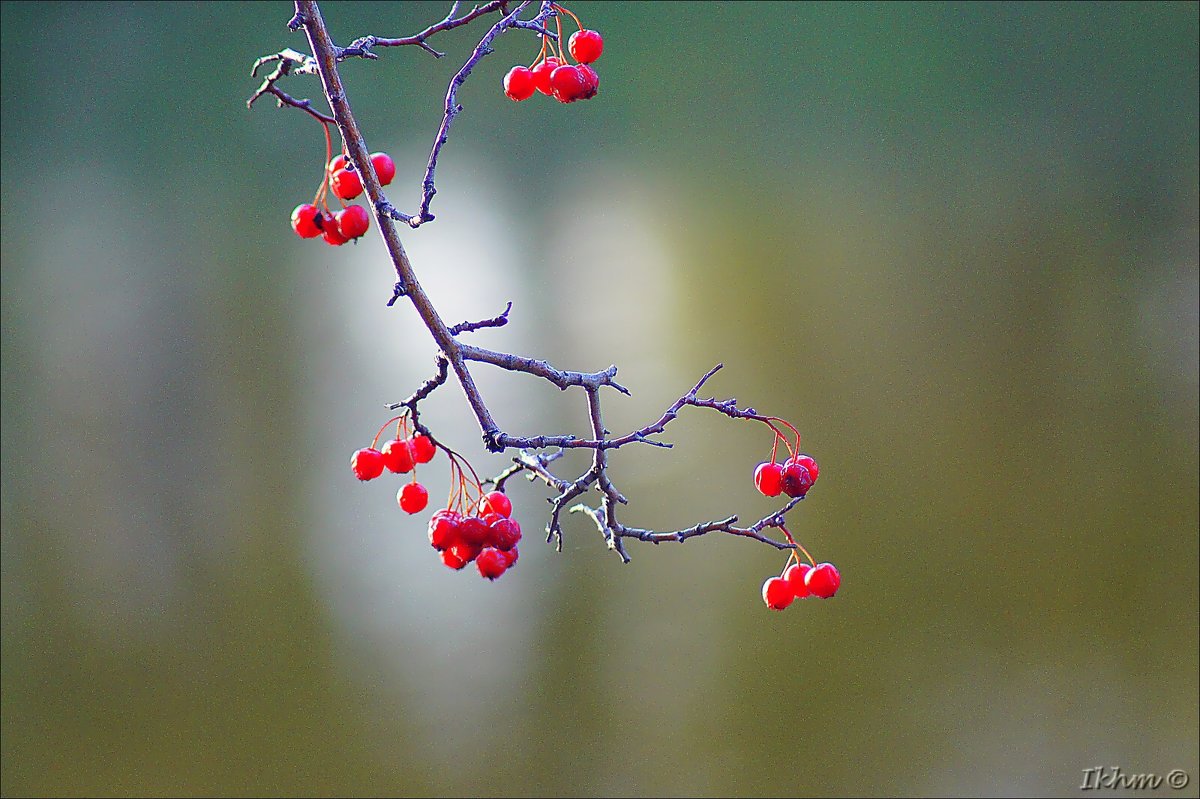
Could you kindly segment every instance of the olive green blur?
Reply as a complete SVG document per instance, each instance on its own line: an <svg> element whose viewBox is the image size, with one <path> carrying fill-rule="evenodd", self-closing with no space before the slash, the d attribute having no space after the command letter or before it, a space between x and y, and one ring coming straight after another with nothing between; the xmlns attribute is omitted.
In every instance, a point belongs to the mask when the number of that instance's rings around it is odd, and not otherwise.
<svg viewBox="0 0 1200 799"><path fill-rule="evenodd" d="M1073 795L1097 765L1131 774L1185 770L1197 795L1198 765L1198 6L1194 3L577 3L569 8L606 37L597 98L573 104L503 98L501 76L538 55L531 33L506 33L458 92L463 108L443 153L432 225L400 234L448 323L493 315L515 300L510 327L471 334L472 342L592 371L616 362L633 397L605 394L607 426L618 433L649 423L717 361L726 364L704 390L795 422L821 479L790 518L793 533L844 577L839 595L769 612L759 587L787 558L768 546L719 534L658 546L631 541L624 566L585 518L569 516L563 553L543 544L547 489L519 480L509 486L524 533L519 564L495 583L444 568L426 542L424 520L395 508L396 475L359 485L347 462L432 369L434 348L405 301L387 309L394 278L375 224L357 247L299 240L286 221L319 183L325 142L313 119L265 100L248 111L254 58L307 42L286 29L290 3L4 3L2 7L2 793L6 795L290 795L546 796ZM663 435L675 449L625 448L612 457L627 524L668 530L736 512L749 522L779 505L754 493L750 477L773 443L764 427L688 410ZM410 46L340 67L369 147L397 159L391 201L412 212L448 82L490 22L434 37L443 60ZM492 411L509 433L587 433L584 400L527 377L475 367ZM335 41L411 34L443 17L451 3L326 3L322 8ZM451 382L425 402L434 430L488 475L508 462L485 452L460 390ZM448 488L441 455L419 474L436 506ZM297 97L321 98L317 77L292 77L282 86Z"/></svg>

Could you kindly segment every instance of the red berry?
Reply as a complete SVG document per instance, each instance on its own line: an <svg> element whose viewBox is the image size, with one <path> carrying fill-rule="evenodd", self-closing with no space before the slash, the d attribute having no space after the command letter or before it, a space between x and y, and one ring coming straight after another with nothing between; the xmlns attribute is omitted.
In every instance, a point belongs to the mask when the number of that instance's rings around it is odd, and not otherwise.
<svg viewBox="0 0 1200 799"><path fill-rule="evenodd" d="M795 499L804 497L813 484L813 480L807 468L793 459L789 459L784 464L781 484L782 492Z"/></svg>
<svg viewBox="0 0 1200 799"><path fill-rule="evenodd" d="M343 200L352 200L362 192L362 183L358 172L347 169L341 169L332 173L330 180L330 187L334 194Z"/></svg>
<svg viewBox="0 0 1200 799"><path fill-rule="evenodd" d="M430 521L429 532L429 539L432 546L439 550L446 550L460 540L459 526L461 517L458 513L445 509L434 513Z"/></svg>
<svg viewBox="0 0 1200 799"><path fill-rule="evenodd" d="M350 206L335 214L339 231L346 239L355 239L365 234L369 227L369 216L367 210L361 206Z"/></svg>
<svg viewBox="0 0 1200 799"><path fill-rule="evenodd" d="M762 596L765 603L771 610L782 610L788 607L795 598L794 593L786 580L781 577L771 577L766 580L762 587Z"/></svg>
<svg viewBox="0 0 1200 799"><path fill-rule="evenodd" d="M411 439L410 443L412 451L413 457L416 463L427 463L432 460L436 452L436 448L432 440L427 436L419 434Z"/></svg>
<svg viewBox="0 0 1200 799"><path fill-rule="evenodd" d="M400 439L395 439L385 443L381 449L384 465L391 471L395 473L409 473L414 467L414 461L411 447L408 441Z"/></svg>
<svg viewBox="0 0 1200 799"><path fill-rule="evenodd" d="M809 455L801 453L792 459L794 462L799 464L807 469L813 483L817 481L819 473L819 468L817 462Z"/></svg>
<svg viewBox="0 0 1200 799"><path fill-rule="evenodd" d="M482 546L478 544L472 544L460 540L451 546L448 551L454 554L465 563L473 561L479 555L482 550Z"/></svg>
<svg viewBox="0 0 1200 799"><path fill-rule="evenodd" d="M759 464L754 473L754 483L758 491L768 497L778 496L782 492L781 481L783 468L780 464L773 462L765 462Z"/></svg>
<svg viewBox="0 0 1200 799"><path fill-rule="evenodd" d="M491 544L497 549L506 551L510 550L518 544L521 538L521 532L519 524L515 520L505 517L501 517L489 525Z"/></svg>
<svg viewBox="0 0 1200 799"><path fill-rule="evenodd" d="M840 573L831 563L820 563L811 569L805 577L805 585L813 595L823 598L833 597L840 585Z"/></svg>
<svg viewBox="0 0 1200 799"><path fill-rule="evenodd" d="M319 209L311 204L301 204L294 209L291 216L291 225L296 233L303 238L314 238L322 235L322 230L317 221L320 215Z"/></svg>
<svg viewBox="0 0 1200 799"><path fill-rule="evenodd" d="M486 522L481 518L477 516L471 516L463 519L459 527L460 536L463 541L468 544L481 546L489 540L490 536L490 528Z"/></svg>
<svg viewBox="0 0 1200 799"><path fill-rule="evenodd" d="M507 517L511 516L512 509L512 505L511 501L503 491L492 491L485 495L481 503L482 509Z"/></svg>
<svg viewBox="0 0 1200 799"><path fill-rule="evenodd" d="M465 567L468 561L464 560L455 553L454 549L447 549L441 552L441 558L443 563L451 569L460 570Z"/></svg>
<svg viewBox="0 0 1200 799"><path fill-rule="evenodd" d="M340 246L348 241L339 231L336 218L330 214L325 214L321 217L322 235L324 240L331 245Z"/></svg>
<svg viewBox="0 0 1200 799"><path fill-rule="evenodd" d="M393 159L385 153L381 152L377 152L370 155L370 159L375 172L381 186L387 186L393 179L396 172L396 168Z"/></svg>
<svg viewBox="0 0 1200 799"><path fill-rule="evenodd" d="M583 76L585 81L584 91L579 99L589 99L593 97L597 94L599 83L599 78L595 70L586 64L580 64L577 67Z"/></svg>
<svg viewBox="0 0 1200 799"><path fill-rule="evenodd" d="M476 559L476 565L481 576L493 581L503 574L509 565L507 556L498 550L490 547L482 550Z"/></svg>
<svg viewBox="0 0 1200 799"><path fill-rule="evenodd" d="M349 158L344 154L339 154L332 159L327 166L327 169L330 174L340 170L346 169L350 164Z"/></svg>
<svg viewBox="0 0 1200 799"><path fill-rule="evenodd" d="M428 502L428 491L423 485L417 482L412 482L403 486L398 493L397 498L399 507L408 514L414 514L423 510Z"/></svg>
<svg viewBox="0 0 1200 799"><path fill-rule="evenodd" d="M510 99L516 101L522 101L532 96L536 90L536 81L533 71L526 67L518 65L513 67L506 75L503 81L505 95Z"/></svg>
<svg viewBox="0 0 1200 799"><path fill-rule="evenodd" d="M372 448L364 448L357 451L352 455L351 466L356 477L360 480L365 481L373 479L381 475L384 467L383 455L378 451Z"/></svg>
<svg viewBox="0 0 1200 799"><path fill-rule="evenodd" d="M551 74L550 81L553 97L563 103L569 103L580 99L586 90L586 78L577 66L570 65L556 67Z"/></svg>
<svg viewBox="0 0 1200 799"><path fill-rule="evenodd" d="M572 57L581 63L586 64L593 62L599 58L603 50L603 39L599 32L593 30L583 29L572 34L568 43L568 49Z"/></svg>
<svg viewBox="0 0 1200 799"><path fill-rule="evenodd" d="M794 563L785 570L784 577L787 581L797 599L804 598L810 595L810 591L804 581L805 577L812 567L808 564L802 563Z"/></svg>
<svg viewBox="0 0 1200 799"><path fill-rule="evenodd" d="M532 70L536 90L546 95L551 95L553 90L551 84L551 74L561 63L558 58L552 57L548 57L543 61L536 65Z"/></svg>
<svg viewBox="0 0 1200 799"><path fill-rule="evenodd" d="M506 555L508 562L508 567L510 568L517 562L519 554L516 546L511 549L506 551L501 551Z"/></svg>

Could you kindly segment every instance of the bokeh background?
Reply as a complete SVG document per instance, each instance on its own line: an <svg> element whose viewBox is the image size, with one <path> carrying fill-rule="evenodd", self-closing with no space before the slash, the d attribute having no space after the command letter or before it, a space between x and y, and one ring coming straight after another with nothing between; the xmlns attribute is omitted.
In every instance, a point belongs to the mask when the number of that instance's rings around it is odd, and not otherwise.
<svg viewBox="0 0 1200 799"><path fill-rule="evenodd" d="M289 3L3 4L3 181L2 778L4 795L1073 795L1091 766L1119 766L1128 773L1186 770L1197 793L1198 7L1193 3L911 4L577 3L570 7L607 39L598 98L564 107L540 96L519 105L502 98L500 76L537 52L531 35L508 33L470 79L438 177L437 222L403 236L420 276L448 321L492 316L513 300L512 324L471 340L587 371L617 363L633 397L609 397L606 421L618 432L647 423L718 360L726 364L709 389L795 421L822 467L821 481L793 518L796 535L845 576L839 597L767 612L758 591L784 556L755 542L712 534L681 545L634 545L624 567L585 520L571 518L561 555L539 541L547 490L522 481L511 488L527 536L517 568L495 584L440 566L423 526L394 507L397 480L358 484L346 462L432 368L433 345L405 304L388 309L393 274L375 235L340 250L293 236L287 216L316 189L325 149L319 126L299 111L245 106L255 57L306 43L286 30ZM756 519L776 506L752 490L750 472L772 443L759 428L694 410L668 429L675 450L621 450L612 474L631 501L627 522L666 530L734 512ZM480 23L436 37L443 61L411 47L344 64L342 74L371 149L392 152L400 170L388 196L411 211L448 79L484 31ZM581 399L522 376L475 368L498 421L511 432L585 432ZM328 3L324 10L335 39L412 33L444 16L449 3ZM486 453L456 385L427 401L426 420L485 473L507 461ZM420 473L436 498L447 488L441 458ZM320 97L316 78L294 77L284 87L299 97Z"/></svg>

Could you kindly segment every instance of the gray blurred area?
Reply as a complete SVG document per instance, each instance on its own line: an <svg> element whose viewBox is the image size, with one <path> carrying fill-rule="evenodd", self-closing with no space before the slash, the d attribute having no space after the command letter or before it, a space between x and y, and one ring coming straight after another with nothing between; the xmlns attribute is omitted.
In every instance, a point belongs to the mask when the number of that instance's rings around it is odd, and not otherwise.
<svg viewBox="0 0 1200 799"><path fill-rule="evenodd" d="M606 36L599 97L582 104L505 100L500 77L538 50L531 35L506 34L468 82L439 174L434 223L403 235L418 273L448 322L492 316L513 300L512 324L471 341L589 371L616 363L633 397L607 397L606 422L616 432L646 425L717 361L726 363L708 390L794 421L823 471L792 522L797 537L844 575L838 597L768 612L758 588L785 560L769 546L717 534L661 547L635 543L624 567L585 520L571 517L562 554L541 542L548 491L520 481L510 489L526 536L519 565L495 584L441 567L418 518L395 508L396 479L358 484L346 462L432 369L434 346L405 302L388 309L393 276L377 233L338 250L293 236L287 216L316 189L325 149L319 125L297 110L245 106L255 57L306 43L286 29L290 3L2 4L2 678L3 795L817 796L822 795L1078 795L1088 767L1191 776L1181 795L1197 795L1198 765L1198 6L1194 3L903 4L578 3L569 7ZM772 445L763 429L693 410L667 428L674 450L625 448L612 457L628 523L667 530L734 513L754 520L777 505L753 492L750 474ZM416 48L379 49L379 61L342 64L348 94L372 150L392 152L399 170L387 196L411 212L448 81L484 31L478 23L435 37L441 61ZM513 433L586 433L583 400L528 378L475 368L498 422ZM443 17L450 3L325 3L334 39L408 35ZM426 403L425 420L484 473L507 463L485 452L460 390L450 383ZM442 455L420 473L438 502L449 482ZM318 98L316 78L293 77L285 90Z"/></svg>

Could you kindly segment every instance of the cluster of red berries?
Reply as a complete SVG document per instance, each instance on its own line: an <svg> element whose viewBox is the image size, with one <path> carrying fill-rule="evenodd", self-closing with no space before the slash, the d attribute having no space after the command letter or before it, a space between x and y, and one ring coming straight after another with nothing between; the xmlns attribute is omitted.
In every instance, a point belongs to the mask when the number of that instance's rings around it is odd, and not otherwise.
<svg viewBox="0 0 1200 799"><path fill-rule="evenodd" d="M764 603L772 610L782 610L788 607L794 600L812 596L827 598L834 596L840 585L841 580L839 571L830 563L808 564L797 561L786 567L782 576L774 576L767 579L762 585L762 595Z"/></svg>
<svg viewBox="0 0 1200 799"><path fill-rule="evenodd" d="M495 580L516 563L518 558L517 546L522 535L519 523L511 517L512 503L503 491L492 491L482 496L476 512L470 513L447 508L436 511L429 522L429 540L434 549L440 552L443 564L454 570L460 570L473 561L482 577Z"/></svg>
<svg viewBox="0 0 1200 799"><path fill-rule="evenodd" d="M384 443L382 447L376 448L382 429L370 447L357 450L351 457L351 469L359 480L365 481L377 478L386 470L398 474L413 473L412 480L400 488L397 494L397 502L400 508L411 515L424 510L428 503L428 491L416 478L416 465L430 462L436 453L436 446L428 436L421 434L407 436L407 418L402 416L385 423L384 429L394 421L398 423L395 438Z"/></svg>
<svg viewBox="0 0 1200 799"><path fill-rule="evenodd" d="M344 202L358 197L363 190L361 177L347 157L341 154L328 161L322 182L312 203L299 204L292 212L291 223L293 230L304 239L321 237L330 245L339 246L364 235L369 228L370 216L365 207L356 205L346 206ZM376 152L369 157L381 185L388 185L395 176L395 163L386 153ZM330 211L327 200L329 191L342 202L343 208L335 213ZM326 125L327 143L329 133Z"/></svg>
<svg viewBox="0 0 1200 799"><path fill-rule="evenodd" d="M559 52L555 55L547 37L543 37L542 51L530 67L516 65L507 73L503 81L505 95L515 101L524 101L537 92L550 96L563 103L589 99L597 94L599 83L598 73L589 65L599 58L603 51L603 38L599 32L583 28L574 14L559 6L555 6L556 11L569 13L581 28L570 36L567 50L576 63L572 65L561 48L561 22L559 26Z"/></svg>
<svg viewBox="0 0 1200 799"><path fill-rule="evenodd" d="M773 457L771 461L759 464L754 473L754 482L758 491L768 497L778 496L782 493L792 498L803 498L815 482L819 474L819 469L816 462L811 456L801 453L787 459L783 464L776 462Z"/></svg>

